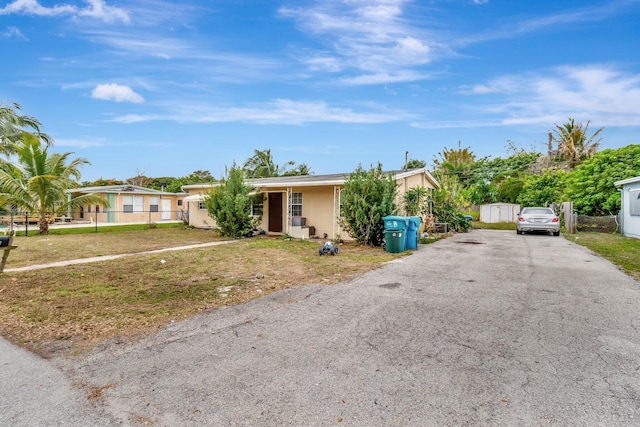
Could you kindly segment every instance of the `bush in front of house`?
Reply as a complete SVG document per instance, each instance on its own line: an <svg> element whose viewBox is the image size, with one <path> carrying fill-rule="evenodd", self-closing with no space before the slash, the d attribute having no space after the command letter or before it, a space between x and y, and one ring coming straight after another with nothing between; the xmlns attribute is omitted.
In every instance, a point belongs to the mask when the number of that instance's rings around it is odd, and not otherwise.
<svg viewBox="0 0 640 427"><path fill-rule="evenodd" d="M218 228L223 236L238 238L246 236L251 234L256 225L257 219L252 216L251 209L252 200L250 194L252 188L244 183L244 172L235 164L229 169L227 178L222 180L219 186L215 187L205 199L205 204L209 213L215 220Z"/></svg>
<svg viewBox="0 0 640 427"><path fill-rule="evenodd" d="M392 174L383 172L382 166L379 162L377 166L366 170L359 166L349 177L345 182L341 197L341 225L354 238L360 243L375 246L380 246L384 240L384 226L383 217L397 214L395 202L397 183Z"/></svg>

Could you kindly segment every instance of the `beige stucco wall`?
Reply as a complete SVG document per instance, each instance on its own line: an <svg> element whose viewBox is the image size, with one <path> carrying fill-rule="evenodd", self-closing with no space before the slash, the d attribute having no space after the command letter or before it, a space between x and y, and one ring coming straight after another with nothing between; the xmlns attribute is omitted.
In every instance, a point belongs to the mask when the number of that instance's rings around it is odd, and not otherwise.
<svg viewBox="0 0 640 427"><path fill-rule="evenodd" d="M108 209L99 205L99 211L96 215L96 205L84 205L82 215L79 209L75 209L72 213L73 220L96 221L100 223L110 222L117 223L140 222L160 222L164 220L180 220L180 210L182 207L178 205L178 200L182 200L185 196L180 194L166 193L161 195L149 194L121 193L110 193L114 195L114 202ZM143 212L123 213L123 198L128 195L143 196ZM162 200L171 200L170 212L164 216L169 218L163 218L163 210ZM149 212L150 208L150 202L152 197L157 197L158 201L158 212ZM107 193L93 193L96 195L108 199ZM111 210L113 221L109 221L110 213Z"/></svg>
<svg viewBox="0 0 640 427"><path fill-rule="evenodd" d="M277 186L255 189L263 194L263 215L259 227L265 231L269 231L269 198L272 193L280 193L282 197L282 232L292 231L287 222L287 189L293 193L302 193L302 216L306 218L306 225L315 227L315 236L322 238L326 235L329 240L338 236L345 240L352 240L351 236L342 231L335 213L338 208L335 204L339 202L334 196L336 189L341 190L344 185L325 185L295 186L288 188L284 186ZM398 193L396 201L397 205L402 208L402 198L407 189L420 186L430 189L435 188L424 173L418 173L408 177L398 179ZM198 201L184 202L189 208L189 224L195 227L206 228L215 228L215 222L208 214L206 210L198 210ZM205 186L186 186L185 190L189 196L206 193Z"/></svg>

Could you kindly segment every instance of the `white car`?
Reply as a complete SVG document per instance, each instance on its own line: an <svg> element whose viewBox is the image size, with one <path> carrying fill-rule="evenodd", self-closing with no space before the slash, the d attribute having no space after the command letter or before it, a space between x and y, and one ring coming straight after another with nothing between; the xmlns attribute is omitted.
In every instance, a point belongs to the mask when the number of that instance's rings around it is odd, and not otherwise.
<svg viewBox="0 0 640 427"><path fill-rule="evenodd" d="M560 221L558 217L552 209L543 207L526 207L517 215L517 234L523 234L524 232L539 231L550 232L555 236L559 236L560 232Z"/></svg>

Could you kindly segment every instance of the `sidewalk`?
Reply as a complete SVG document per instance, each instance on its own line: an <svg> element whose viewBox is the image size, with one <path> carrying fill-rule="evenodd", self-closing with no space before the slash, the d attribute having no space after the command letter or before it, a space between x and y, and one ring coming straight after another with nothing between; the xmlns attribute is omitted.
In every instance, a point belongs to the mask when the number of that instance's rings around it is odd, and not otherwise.
<svg viewBox="0 0 640 427"><path fill-rule="evenodd" d="M50 263L11 268L5 268L3 272L18 272L57 267L81 264L106 261L127 257L142 255L162 253L164 252L194 249L220 245L234 242L234 240L230 240L226 241L221 241L168 248L146 251L142 252L100 256L80 259L69 260Z"/></svg>

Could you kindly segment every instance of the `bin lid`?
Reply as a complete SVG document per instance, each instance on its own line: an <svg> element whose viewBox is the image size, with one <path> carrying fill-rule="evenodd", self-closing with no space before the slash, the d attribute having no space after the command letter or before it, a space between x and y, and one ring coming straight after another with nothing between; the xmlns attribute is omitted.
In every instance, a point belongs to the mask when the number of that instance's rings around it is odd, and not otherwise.
<svg viewBox="0 0 640 427"><path fill-rule="evenodd" d="M407 221L407 218L409 217L401 216L392 215L383 217L384 222L385 221L390 220L403 221Z"/></svg>
<svg viewBox="0 0 640 427"><path fill-rule="evenodd" d="M408 218L401 216L385 216L383 218L385 229L406 229L408 226Z"/></svg>
<svg viewBox="0 0 640 427"><path fill-rule="evenodd" d="M413 222L415 224L420 225L421 223L421 217L415 216L409 216L408 218L409 222Z"/></svg>

